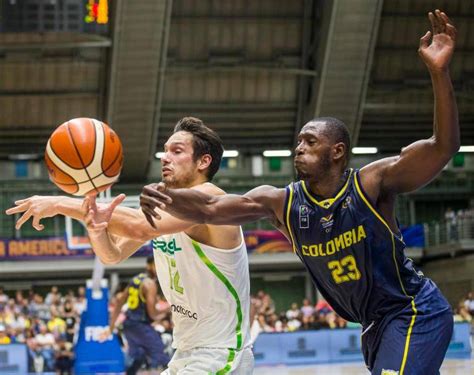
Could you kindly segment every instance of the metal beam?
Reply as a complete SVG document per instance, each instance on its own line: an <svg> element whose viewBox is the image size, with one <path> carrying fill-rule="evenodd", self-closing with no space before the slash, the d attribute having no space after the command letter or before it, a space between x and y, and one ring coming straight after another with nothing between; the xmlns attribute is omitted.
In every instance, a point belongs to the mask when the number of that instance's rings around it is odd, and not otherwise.
<svg viewBox="0 0 474 375"><path fill-rule="evenodd" d="M312 92L305 111L305 122L315 117L330 116L338 118L345 122L349 129L354 144L356 144L362 115L363 103L365 99L368 80L369 78L382 10L383 0L324 0L322 4L322 23L320 31L320 39L315 69L320 71L320 77L313 82ZM295 130L295 135L301 129L297 126Z"/></svg>
<svg viewBox="0 0 474 375"><path fill-rule="evenodd" d="M166 66L166 59L171 13L172 0L146 0L138 1L118 0L115 4L113 34L113 44L109 74L110 80L108 93L107 120L120 136L124 147L124 157L125 161L122 176L126 179L144 179L147 174L151 159L154 155L160 118L164 71Z"/></svg>

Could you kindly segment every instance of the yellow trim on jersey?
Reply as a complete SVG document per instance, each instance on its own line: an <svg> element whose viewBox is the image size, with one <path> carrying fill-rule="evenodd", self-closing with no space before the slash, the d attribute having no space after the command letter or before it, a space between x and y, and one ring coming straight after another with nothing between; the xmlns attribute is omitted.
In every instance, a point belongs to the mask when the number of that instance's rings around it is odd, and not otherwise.
<svg viewBox="0 0 474 375"><path fill-rule="evenodd" d="M417 311L413 297L411 297L412 299L411 303L412 305L412 309L414 313L411 320L408 330L405 346L403 358L400 370L400 375L403 375L407 359L408 354L411 335L412 331L415 321L417 315Z"/></svg>
<svg viewBox="0 0 474 375"><path fill-rule="evenodd" d="M365 203L372 212L387 228L392 235L394 235L393 231L385 220L376 210L368 200L365 196L360 187L358 181L358 172L354 177L355 186L359 196L360 196Z"/></svg>
<svg viewBox="0 0 474 375"><path fill-rule="evenodd" d="M291 240L293 251L296 252L296 248L294 239L290 223L290 212L293 199L293 185L291 184L290 183L289 188L290 194L288 200L286 211L286 224Z"/></svg>
<svg viewBox="0 0 474 375"><path fill-rule="evenodd" d="M335 201L344 193L347 188L349 184L353 170L351 167L350 172L350 173L345 184L337 194L335 197L326 199L321 201L319 201L311 195L311 194L307 188L304 180L301 181L301 184L304 191L307 196L312 202L321 207L326 209L330 208Z"/></svg>
<svg viewBox="0 0 474 375"><path fill-rule="evenodd" d="M413 296L408 295L402 282L399 269L398 264L396 260L395 247L395 235L388 224L375 209L370 203L362 191L360 187L357 179L358 175L354 175L355 186L357 191L359 195L368 207L372 212L385 226L389 232L391 236L392 246L392 254L398 278L402 291L405 295L407 297L411 298L411 302L413 314L408 330L407 335L402 362L400 370L400 375L403 375L408 355L410 341L413 328L416 319L417 313L416 305Z"/></svg>

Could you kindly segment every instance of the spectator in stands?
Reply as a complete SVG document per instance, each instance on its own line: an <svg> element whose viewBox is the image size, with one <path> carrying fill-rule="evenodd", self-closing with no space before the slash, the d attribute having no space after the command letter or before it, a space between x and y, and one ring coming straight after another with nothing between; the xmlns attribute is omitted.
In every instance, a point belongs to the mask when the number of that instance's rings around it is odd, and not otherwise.
<svg viewBox="0 0 474 375"><path fill-rule="evenodd" d="M62 375L72 375L72 371L74 362L73 360L74 356L72 349L72 344L61 338L56 344L55 351L55 369L57 374Z"/></svg>
<svg viewBox="0 0 474 375"><path fill-rule="evenodd" d="M33 299L33 300L30 304L30 313L32 317L41 319L45 322L49 321L50 317L50 307L45 303L43 298L40 294L36 293L35 292Z"/></svg>
<svg viewBox="0 0 474 375"><path fill-rule="evenodd" d="M56 337L54 338L58 338L64 335L66 331L66 325L65 321L61 318L60 318L56 309L52 309L51 314L51 319L48 321L47 326L48 330Z"/></svg>
<svg viewBox="0 0 474 375"><path fill-rule="evenodd" d="M11 340L9 336L7 335L6 328L3 324L0 324L0 345L4 345L12 343L11 342Z"/></svg>
<svg viewBox="0 0 474 375"><path fill-rule="evenodd" d="M85 298L86 293L85 288L81 286L81 287L78 288L78 296L77 296L74 304L74 308L78 315L80 316L85 309L86 305L86 296Z"/></svg>
<svg viewBox="0 0 474 375"><path fill-rule="evenodd" d="M293 302L291 306L291 309L287 310L286 315L287 319L290 320L294 319L298 319L301 313L297 303Z"/></svg>
<svg viewBox="0 0 474 375"><path fill-rule="evenodd" d="M72 343L74 339L75 331L76 327L77 317L75 312L71 300L67 299L64 304L62 311L62 318L65 323L65 337L66 341Z"/></svg>
<svg viewBox="0 0 474 375"><path fill-rule="evenodd" d="M61 297L61 294L60 294L57 286L53 286L52 285L51 290L47 295L45 299L45 303L48 305L53 305L60 301Z"/></svg>
<svg viewBox="0 0 474 375"><path fill-rule="evenodd" d="M0 287L0 307L4 306L8 301L8 295L5 294L4 291L3 287Z"/></svg>
<svg viewBox="0 0 474 375"><path fill-rule="evenodd" d="M44 359L46 366L46 370L52 370L54 367L54 348L56 341L54 335L50 332L49 332L47 327L45 323L40 323L39 328L39 333L34 337L39 349L39 352Z"/></svg>
<svg viewBox="0 0 474 375"><path fill-rule="evenodd" d="M469 292L464 302L464 305L468 311L471 315L474 315L474 292Z"/></svg>
<svg viewBox="0 0 474 375"><path fill-rule="evenodd" d="M329 304L324 298L320 298L317 303L315 307L316 310L318 314L323 315L325 315L333 311L332 307Z"/></svg>
<svg viewBox="0 0 474 375"><path fill-rule="evenodd" d="M452 241L457 239L457 216L456 214L451 207L447 207L447 209L445 213L445 219L447 231L447 238Z"/></svg>
<svg viewBox="0 0 474 375"><path fill-rule="evenodd" d="M303 304L301 308L301 311L303 319L311 317L314 313L315 309L314 308L310 302L309 299L304 299L303 302Z"/></svg>

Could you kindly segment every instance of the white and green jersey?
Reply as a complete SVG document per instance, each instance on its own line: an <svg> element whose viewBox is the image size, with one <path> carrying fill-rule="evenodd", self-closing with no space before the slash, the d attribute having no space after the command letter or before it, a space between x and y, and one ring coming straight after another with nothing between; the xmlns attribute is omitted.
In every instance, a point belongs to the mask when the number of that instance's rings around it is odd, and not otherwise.
<svg viewBox="0 0 474 375"><path fill-rule="evenodd" d="M182 350L197 348L222 348L240 350L249 344L249 322L250 288L248 258L245 244L242 233L242 243L236 248L228 250L219 249L199 243L181 231L177 234L161 236L152 241L156 268L160 285L166 298L170 304L174 326L173 337L173 347Z"/></svg>

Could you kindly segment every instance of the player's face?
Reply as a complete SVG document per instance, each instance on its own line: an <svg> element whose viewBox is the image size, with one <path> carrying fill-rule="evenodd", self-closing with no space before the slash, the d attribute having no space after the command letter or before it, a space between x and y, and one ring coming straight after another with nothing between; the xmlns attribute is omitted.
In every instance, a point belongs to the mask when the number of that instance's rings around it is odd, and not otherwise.
<svg viewBox="0 0 474 375"><path fill-rule="evenodd" d="M325 124L324 122L311 122L304 126L298 136L298 142L295 150L294 165L299 179L310 179L314 177L326 175L330 168L331 164L331 147L332 145L329 139L324 133L323 131Z"/></svg>
<svg viewBox="0 0 474 375"><path fill-rule="evenodd" d="M192 182L196 179L197 170L197 164L193 159L193 137L190 133L181 131L173 134L168 140L164 146L165 153L161 160L162 166L162 181L166 183L169 187L177 188L190 186Z"/></svg>

